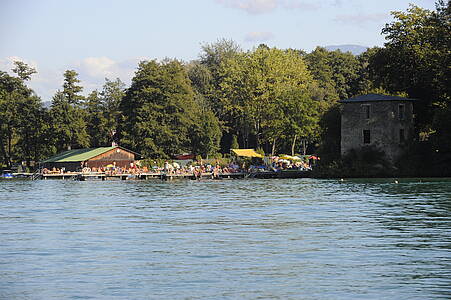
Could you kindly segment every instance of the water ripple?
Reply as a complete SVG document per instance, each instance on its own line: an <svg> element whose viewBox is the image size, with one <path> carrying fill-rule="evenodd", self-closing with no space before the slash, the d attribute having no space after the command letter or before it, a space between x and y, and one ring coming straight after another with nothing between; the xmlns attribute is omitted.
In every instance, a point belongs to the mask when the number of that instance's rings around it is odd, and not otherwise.
<svg viewBox="0 0 451 300"><path fill-rule="evenodd" d="M86 182L62 181L0 181L0 299L274 299L442 299L451 297L451 217L451 180L401 179L397 185L391 179L349 180L342 182L334 180L290 180L154 181Z"/></svg>

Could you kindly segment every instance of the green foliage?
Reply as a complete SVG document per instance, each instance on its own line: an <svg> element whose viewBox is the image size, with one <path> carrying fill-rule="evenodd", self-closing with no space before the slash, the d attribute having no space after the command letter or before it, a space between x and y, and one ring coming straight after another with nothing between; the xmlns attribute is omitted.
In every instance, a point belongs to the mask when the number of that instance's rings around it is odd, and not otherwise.
<svg viewBox="0 0 451 300"><path fill-rule="evenodd" d="M351 53L349 52L344 53L339 50L333 51L329 51L321 47L317 47L315 50L305 56L305 59L308 65L308 68L317 82L317 86L313 93L316 99L323 100L330 102L340 99L346 99L356 95L358 91L359 81L359 74L362 68L361 61Z"/></svg>
<svg viewBox="0 0 451 300"><path fill-rule="evenodd" d="M236 135L233 135L232 138L230 149L239 149L240 147L238 141L238 139Z"/></svg>
<svg viewBox="0 0 451 300"><path fill-rule="evenodd" d="M82 100L84 100L84 97L79 94L83 91L83 87L79 86L80 81L77 77L78 73L73 70L66 70L64 73L64 80L62 93L67 102L72 105L80 105Z"/></svg>
<svg viewBox="0 0 451 300"><path fill-rule="evenodd" d="M263 148L260 147L255 150L257 153L262 155L265 156L265 152L264 152Z"/></svg>
<svg viewBox="0 0 451 300"><path fill-rule="evenodd" d="M53 98L52 105L49 112L51 121L50 136L56 151L54 152L60 152L64 150L71 149L81 148L89 146L89 138L86 130L85 115L85 111L80 107L72 105L67 101L62 92L57 92Z"/></svg>
<svg viewBox="0 0 451 300"><path fill-rule="evenodd" d="M122 120L120 128L121 143L149 157L170 157L176 154L191 151L194 145L198 146L203 154L208 154L216 151L215 145L220 137L218 126L213 115L207 111L202 111L195 99L195 94L191 86L186 70L180 62L175 60L169 60L159 63L155 61L141 62L135 76L132 80L132 85L127 91L120 104L120 109L122 113Z"/></svg>
<svg viewBox="0 0 451 300"><path fill-rule="evenodd" d="M31 67L25 63L20 61L14 61L15 68L11 70L17 74L19 78L23 81L26 81L31 79L31 75L37 73L36 69Z"/></svg>
<svg viewBox="0 0 451 300"><path fill-rule="evenodd" d="M96 90L91 93L87 98L84 104L84 108L86 113L86 120L88 133L91 147L99 147L111 145L115 138L115 134L118 126L118 120L120 117L119 104L125 93L124 90L125 85L118 79L112 81L106 78L102 91L100 93Z"/></svg>
<svg viewBox="0 0 451 300"><path fill-rule="evenodd" d="M49 112L51 124L49 135L52 141L52 144L57 152L59 152L71 148L75 149L89 146L89 137L87 132L87 128L85 120L87 119L86 112L82 107L80 101L85 98L79 94L82 90L82 87L77 85L80 81L76 76L79 74L72 70L67 70L64 74L64 79L63 90L57 92L53 98L51 108Z"/></svg>
<svg viewBox="0 0 451 300"><path fill-rule="evenodd" d="M96 147L107 146L110 141L110 133L108 129L107 120L105 116L105 110L101 99L99 93L95 90L89 94L89 95L86 99L85 104L86 118L87 132L89 136L90 144L91 147Z"/></svg>
<svg viewBox="0 0 451 300"><path fill-rule="evenodd" d="M420 130L425 130L431 126L435 104L450 102L451 77L450 73L451 55L449 49L451 42L451 23L449 2L437 1L437 11L430 11L413 5L405 12L391 12L395 20L385 26L382 32L386 37L385 47L378 50L370 60L370 72L377 85L381 86L391 92L406 92L410 97L418 99L416 103L417 121Z"/></svg>
<svg viewBox="0 0 451 300"><path fill-rule="evenodd" d="M45 146L47 139L44 133L47 125L45 111L42 106L40 99L25 85L25 81L36 71L25 64L17 61L15 70L19 77L13 77L4 72L0 72L0 151L1 163L11 168L11 162L25 160L29 166L31 160L39 160L46 153Z"/></svg>
<svg viewBox="0 0 451 300"><path fill-rule="evenodd" d="M220 129L219 122L215 115L209 110L201 111L199 115L196 116L195 121L192 127L191 132L191 152L195 154L199 154L204 157L207 157L216 153L219 149L219 145L222 134Z"/></svg>
<svg viewBox="0 0 451 300"><path fill-rule="evenodd" d="M373 146L367 146L360 149L354 149L341 159L338 159L330 161L320 161L318 166L314 170L314 177L331 178L372 177L384 177L392 175L397 172L392 163L388 160L383 151Z"/></svg>
<svg viewBox="0 0 451 300"><path fill-rule="evenodd" d="M113 81L106 78L105 83L101 92L100 93L100 97L104 114L106 121L106 126L111 140L118 127L118 122L120 118L120 113L119 106L121 101L125 94L125 84L118 78Z"/></svg>
<svg viewBox="0 0 451 300"><path fill-rule="evenodd" d="M391 168L376 149L362 149L340 161L340 111L336 101L362 94L375 93L407 96L418 99L415 104L416 124L422 137L429 138L427 151L418 146L419 153L410 153L407 157L417 157L420 152L433 156L438 166L441 158L451 153L451 126L450 65L451 23L449 1L438 0L434 12L413 5L405 12L392 12L394 20L382 29L387 41L384 47L370 49L358 56L338 51L328 51L320 46L308 54L302 51L270 48L264 44L244 53L234 41L224 39L203 46L198 60L187 64L174 60L140 62L129 89L119 80L106 80L101 90L92 92L85 100L77 71L65 70L63 89L54 95L50 110L44 109L39 98L24 84L37 71L23 62L15 62L14 77L0 71L0 164L10 166L13 162L23 160L38 160L53 152L71 148L105 146L118 139L121 144L148 157L166 159L176 154L190 152L200 157L220 157L220 152L228 154L230 148L255 148L268 153L294 153L311 146L319 144L318 152L323 159L317 169L326 174L344 174L362 176L376 176Z"/></svg>
<svg viewBox="0 0 451 300"><path fill-rule="evenodd" d="M237 55L224 61L221 65L220 101L224 112L220 117L230 127L232 132L238 133L243 141L242 145L246 148L250 146L257 148L264 144L271 144L284 134L292 138L296 135L309 136L312 131L317 105L309 98L308 87L313 81L302 58L293 50L284 51L273 48L260 47L252 51Z"/></svg>

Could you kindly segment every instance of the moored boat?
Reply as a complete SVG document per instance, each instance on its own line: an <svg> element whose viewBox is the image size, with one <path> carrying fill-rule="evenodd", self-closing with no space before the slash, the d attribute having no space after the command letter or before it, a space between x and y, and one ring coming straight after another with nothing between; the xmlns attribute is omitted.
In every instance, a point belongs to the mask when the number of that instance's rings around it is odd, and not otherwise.
<svg viewBox="0 0 451 300"><path fill-rule="evenodd" d="M0 173L0 178L3 179L10 179L14 178L14 176L12 172L12 170L3 170L1 174Z"/></svg>

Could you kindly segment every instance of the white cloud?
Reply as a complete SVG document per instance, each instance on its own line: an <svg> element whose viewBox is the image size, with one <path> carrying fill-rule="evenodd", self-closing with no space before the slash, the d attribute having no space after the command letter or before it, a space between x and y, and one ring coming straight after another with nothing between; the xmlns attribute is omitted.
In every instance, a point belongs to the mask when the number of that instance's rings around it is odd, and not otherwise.
<svg viewBox="0 0 451 300"><path fill-rule="evenodd" d="M15 67L14 62L17 61L23 62L36 69L37 69L37 63L33 61L26 60L17 56L11 56L3 59L0 59L0 70L7 72L10 74L13 74L12 69Z"/></svg>
<svg viewBox="0 0 451 300"><path fill-rule="evenodd" d="M38 73L32 75L31 80L27 83L43 101L51 101L53 96L58 89L62 89L63 81L63 75L65 70L72 69L79 73L79 78L84 89L83 94L88 95L92 90L96 89L100 90L105 82L105 78L112 79L120 78L124 83L129 84L137 68L139 62L148 58L133 58L120 61L116 61L107 57L89 57L58 68L52 69L40 67L38 63L17 57L7 57L5 58L0 58L0 70L13 74L11 70L14 67L13 62L17 60L22 61L37 69Z"/></svg>
<svg viewBox="0 0 451 300"><path fill-rule="evenodd" d="M105 78L112 79L120 78L124 82L128 84L133 76L138 64L142 60L146 60L143 58L135 58L122 61L116 61L107 57L89 57L75 63L73 69L78 73L86 94L95 89L99 89L100 90L104 83Z"/></svg>
<svg viewBox="0 0 451 300"><path fill-rule="evenodd" d="M271 12L279 8L291 10L293 9L306 10L318 9L320 6L317 2L313 1L289 0L217 0L215 1L225 6L238 9L243 10L250 14L262 14Z"/></svg>
<svg viewBox="0 0 451 300"><path fill-rule="evenodd" d="M279 0L216 0L217 2L226 6L243 10L251 14L257 14L266 13L274 10L278 5Z"/></svg>
<svg viewBox="0 0 451 300"><path fill-rule="evenodd" d="M245 41L248 42L265 42L270 40L274 38L274 34L273 34L270 32L249 32L245 37Z"/></svg>
<svg viewBox="0 0 451 300"><path fill-rule="evenodd" d="M58 76L58 72L49 70L44 68L41 68L37 62L25 59L16 56L7 57L0 60L0 70L5 71L11 75L18 76L11 71L14 67L14 61L19 61L23 62L36 69L37 73L33 74L30 80L26 82L29 87L35 91L35 93L43 99L43 101L49 101L58 88L62 84L62 80L61 76Z"/></svg>

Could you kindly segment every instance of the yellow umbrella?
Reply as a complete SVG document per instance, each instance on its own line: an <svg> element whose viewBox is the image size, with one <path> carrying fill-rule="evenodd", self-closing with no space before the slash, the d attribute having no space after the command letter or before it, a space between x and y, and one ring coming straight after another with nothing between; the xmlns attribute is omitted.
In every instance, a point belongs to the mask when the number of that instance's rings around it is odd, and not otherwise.
<svg viewBox="0 0 451 300"><path fill-rule="evenodd" d="M282 159L291 160L294 158L292 156L283 154L284 155L282 155L278 158Z"/></svg>

